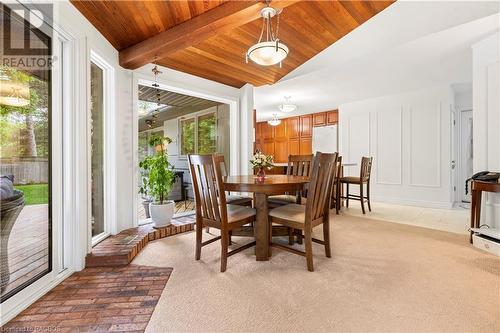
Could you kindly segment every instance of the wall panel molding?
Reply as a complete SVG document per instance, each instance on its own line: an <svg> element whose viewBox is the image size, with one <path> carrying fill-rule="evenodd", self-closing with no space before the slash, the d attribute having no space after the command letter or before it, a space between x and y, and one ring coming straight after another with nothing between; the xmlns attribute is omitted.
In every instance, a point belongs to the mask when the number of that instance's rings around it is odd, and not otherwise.
<svg viewBox="0 0 500 333"><path fill-rule="evenodd" d="M419 187L428 187L437 188L441 187L441 134L442 130L441 125L442 102L437 103L437 110L430 105L422 105L417 108L413 106L409 107L410 119L410 124L409 128L410 132L409 149L410 167L409 172L410 186ZM437 179L428 181L414 178L423 178L424 173L426 175L435 175ZM416 117L423 117L424 127L416 128L418 121ZM435 163L434 172L429 172L430 163ZM417 151L417 141L423 145ZM422 133L427 133L417 138L413 136ZM432 134L435 134L434 140L429 140ZM435 132L431 134L430 130L435 127ZM432 151L428 153L426 152L431 149L435 149L434 154ZM434 117L434 127L433 124L433 115Z"/></svg>
<svg viewBox="0 0 500 333"><path fill-rule="evenodd" d="M376 161L375 163L377 167L376 176L376 180L377 184L388 185L402 185L402 172L403 144L402 130L403 126L402 117L403 110L402 105L396 109L391 110L377 111L376 114ZM383 147L387 147L391 144L400 145L388 153L391 154L400 154L391 161L384 161L386 160ZM382 177L387 177L395 172L397 176L396 179L385 179ZM388 140L383 142L382 134L389 134ZM391 162L397 162L397 168L390 170L390 166L395 165ZM383 175L380 170L389 170L388 175ZM390 133L395 129L397 134L391 138ZM389 116L389 119L384 119L384 116ZM387 165L381 164L385 162L389 162Z"/></svg>

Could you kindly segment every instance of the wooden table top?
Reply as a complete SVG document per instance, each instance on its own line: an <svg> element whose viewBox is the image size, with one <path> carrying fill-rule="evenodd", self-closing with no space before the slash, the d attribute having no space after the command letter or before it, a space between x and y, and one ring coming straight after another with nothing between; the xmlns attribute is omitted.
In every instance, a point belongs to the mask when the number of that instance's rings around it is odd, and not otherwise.
<svg viewBox="0 0 500 333"><path fill-rule="evenodd" d="M268 175L263 179L259 179L253 175L240 175L238 176L230 176L224 177L224 182L226 190L231 191L237 191L261 193L271 194L296 190L300 189L305 184L309 182L309 177L280 175Z"/></svg>

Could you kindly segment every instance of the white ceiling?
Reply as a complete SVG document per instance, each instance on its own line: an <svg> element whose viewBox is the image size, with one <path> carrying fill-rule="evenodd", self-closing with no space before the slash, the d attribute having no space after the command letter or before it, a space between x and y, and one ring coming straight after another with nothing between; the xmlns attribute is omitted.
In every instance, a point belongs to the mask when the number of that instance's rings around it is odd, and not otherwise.
<svg viewBox="0 0 500 333"><path fill-rule="evenodd" d="M286 76L276 84L256 88L254 95L258 121L271 119L273 113L278 113L281 117L298 114L305 114L333 109L344 103L437 85L470 82L472 78L472 70L471 45L494 32L500 28L500 2L411 2L401 1L395 3L379 14ZM278 105L283 102L284 96L292 96L292 102L298 106L298 110L286 115L278 112Z"/></svg>

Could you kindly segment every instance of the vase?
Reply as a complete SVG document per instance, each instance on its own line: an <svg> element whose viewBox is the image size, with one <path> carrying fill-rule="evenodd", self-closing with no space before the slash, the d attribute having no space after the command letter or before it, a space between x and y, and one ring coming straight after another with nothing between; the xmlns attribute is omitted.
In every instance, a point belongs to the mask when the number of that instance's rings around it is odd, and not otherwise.
<svg viewBox="0 0 500 333"><path fill-rule="evenodd" d="M264 167L260 167L258 171L256 176L258 177L256 178L264 179L266 175L265 170L265 168Z"/></svg>

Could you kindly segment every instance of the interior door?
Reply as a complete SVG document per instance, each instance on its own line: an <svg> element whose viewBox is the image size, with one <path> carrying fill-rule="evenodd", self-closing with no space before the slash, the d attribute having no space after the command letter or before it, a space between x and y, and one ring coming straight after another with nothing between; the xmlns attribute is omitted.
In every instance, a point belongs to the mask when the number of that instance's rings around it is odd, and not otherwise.
<svg viewBox="0 0 500 333"><path fill-rule="evenodd" d="M473 123L472 110L460 111L460 120L459 143L459 164L460 168L458 183L460 198L462 202L470 202L470 193L466 195L464 186L465 180L471 177L473 173Z"/></svg>

